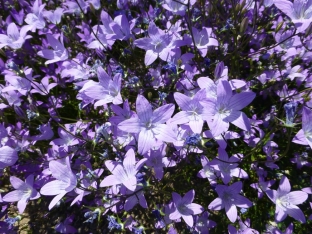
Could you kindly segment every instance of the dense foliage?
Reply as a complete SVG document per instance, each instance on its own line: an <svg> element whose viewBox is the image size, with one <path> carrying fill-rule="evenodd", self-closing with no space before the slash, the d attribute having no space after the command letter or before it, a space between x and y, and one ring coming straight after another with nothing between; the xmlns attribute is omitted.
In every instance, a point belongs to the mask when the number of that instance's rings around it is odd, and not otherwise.
<svg viewBox="0 0 312 234"><path fill-rule="evenodd" d="M311 166L312 132L312 45L311 40L312 0L145 0L0 0L0 193L0 233L232 233L311 233L312 181Z"/></svg>

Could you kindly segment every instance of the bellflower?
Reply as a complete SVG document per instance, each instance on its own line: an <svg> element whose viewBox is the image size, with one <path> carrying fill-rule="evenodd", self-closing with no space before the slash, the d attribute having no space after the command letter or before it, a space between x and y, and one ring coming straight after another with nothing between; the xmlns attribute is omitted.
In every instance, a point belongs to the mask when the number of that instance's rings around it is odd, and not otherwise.
<svg viewBox="0 0 312 234"><path fill-rule="evenodd" d="M164 172L163 168L166 167L172 167L176 165L177 164L173 161L168 160L168 158L163 156L167 155L166 154L166 147L164 143L159 149L149 151L147 158L146 165L154 169L155 175L155 177L159 180L161 180L163 177Z"/></svg>
<svg viewBox="0 0 312 234"><path fill-rule="evenodd" d="M157 27L154 22L151 22L148 29L149 38L141 38L134 41L134 45L142 49L146 50L145 60L144 61L146 66L151 65L158 57L162 59L163 61L167 61L169 57L169 52L171 51L171 47L169 46L171 43L173 36L165 32Z"/></svg>
<svg viewBox="0 0 312 234"><path fill-rule="evenodd" d="M139 133L138 140L138 150L140 154L144 154L155 145L156 139L161 140L165 142L172 142L176 141L176 136L173 131L169 126L163 123L169 120L172 115L174 111L174 104L167 104L160 107L153 111L152 106L144 96L138 95L136 103L137 116L133 116L129 119L121 122L118 126L122 131L133 133Z"/></svg>
<svg viewBox="0 0 312 234"><path fill-rule="evenodd" d="M275 215L275 219L278 223L279 222L283 221L287 216L288 215L301 222L301 223L305 223L306 221L305 217L303 213L297 205L298 205L304 202L308 198L308 194L302 191L296 191L290 192L291 188L291 186L287 177L283 176L280 182L278 190L267 190L266 193L273 203L276 204Z"/></svg>
<svg viewBox="0 0 312 234"><path fill-rule="evenodd" d="M63 14L63 9L58 7L58 8L55 9L55 11L45 11L43 14L50 22L56 25L60 23L61 22L61 18Z"/></svg>
<svg viewBox="0 0 312 234"><path fill-rule="evenodd" d="M201 133L204 121L204 119L207 119L209 115L207 114L209 113L200 103L206 96L206 90L204 89L200 89L192 98L180 93L174 93L174 97L177 103L182 110L182 111L178 112L172 119L171 123L176 124L184 124L188 123L191 129L194 133Z"/></svg>
<svg viewBox="0 0 312 234"><path fill-rule="evenodd" d="M203 207L197 204L191 202L194 200L195 192L194 190L190 190L182 197L178 194L174 192L172 194L173 201L175 210L168 216L172 220L180 219L178 218L182 217L187 224L191 227L193 227L194 222L193 217L192 215L196 215L201 213L204 211Z"/></svg>
<svg viewBox="0 0 312 234"><path fill-rule="evenodd" d="M312 1L310 0L294 0L294 2L293 2L286 0L275 0L273 1L275 5L275 6L288 16L295 25L297 29L297 32L301 32L305 31L312 21Z"/></svg>
<svg viewBox="0 0 312 234"><path fill-rule="evenodd" d="M69 55L68 56L68 52L62 43L61 43L50 34L47 34L46 36L49 44L53 49L54 50L48 49L44 49L38 52L37 54L41 57L48 59L45 63L46 65L49 64L61 61L67 60Z"/></svg>
<svg viewBox="0 0 312 234"><path fill-rule="evenodd" d="M302 116L302 129L297 133L292 141L292 142L303 145L309 145L312 149L312 120L311 122L312 116L312 112L309 108L305 107L303 107Z"/></svg>
<svg viewBox="0 0 312 234"><path fill-rule="evenodd" d="M220 80L217 85L217 99L208 99L201 102L203 106L207 110L209 117L207 120L207 122L213 136L217 136L227 131L229 127L229 122L244 130L249 131L251 127L250 126L250 122L248 118L245 113L239 111L246 106L255 98L256 94L252 92L245 92L237 93L233 95L231 86L227 80Z"/></svg>
<svg viewBox="0 0 312 234"><path fill-rule="evenodd" d="M69 157L65 157L65 166L62 162L53 160L54 161L50 161L49 166L50 172L51 170L52 176L57 179L56 180L49 182L42 187L40 191L42 195L52 196L56 195L52 200L50 204L49 205L49 210L51 210L57 203L60 200L64 197L66 193L70 192L75 189L77 184L77 180L75 175L72 171L70 165Z"/></svg>
<svg viewBox="0 0 312 234"><path fill-rule="evenodd" d="M229 158L227 153L223 148L219 148L218 151L218 157L209 162L209 165L213 167L217 172L221 174L221 177L224 184L228 184L231 181L232 177L235 177L247 179L248 175L243 169L237 168L240 159L235 156L233 156Z"/></svg>
<svg viewBox="0 0 312 234"><path fill-rule="evenodd" d="M9 24L7 28L7 35L3 34L0 34L0 49L4 47L4 46L8 46L13 49L20 49L23 45L26 40L33 37L29 35L26 35L30 28L29 26L24 26L19 30L14 22L13 22Z"/></svg>
<svg viewBox="0 0 312 234"><path fill-rule="evenodd" d="M10 192L3 197L3 201L8 202L14 202L18 201L18 202L17 206L20 214L23 213L29 200L33 200L38 198L41 196L40 195L33 187L34 175L29 175L24 182L18 178L14 176L10 176L10 181L12 185L16 190L11 192Z"/></svg>
<svg viewBox="0 0 312 234"><path fill-rule="evenodd" d="M230 221L233 223L237 220L237 210L236 206L242 208L248 208L252 206L252 202L248 199L239 194L242 189L242 182L240 181L236 182L229 186L225 185L217 185L216 189L216 193L217 191L219 197L215 199L209 204L208 209L216 210L220 210L224 208L225 208L226 214Z"/></svg>
<svg viewBox="0 0 312 234"><path fill-rule="evenodd" d="M44 29L45 27L45 21L43 17L43 10L46 4L40 4L39 0L37 0L33 3L32 12L32 13L27 14L26 19L25 17L25 22L32 27L32 31L35 32L36 29Z"/></svg>
<svg viewBox="0 0 312 234"><path fill-rule="evenodd" d="M95 107L106 104L111 102L116 105L123 103L122 98L120 93L121 81L122 78L120 73L116 73L113 79L108 75L102 67L98 67L97 71L97 75L99 80L99 83L92 81L87 82L79 92L83 93L87 96L96 100L98 100L94 105Z"/></svg>
<svg viewBox="0 0 312 234"><path fill-rule="evenodd" d="M195 45L203 58L204 57L207 55L208 47L211 46L218 46L218 41L215 39L210 37L212 30L211 28L207 28L203 27L204 28L200 31L193 27L192 30L195 43Z"/></svg>
<svg viewBox="0 0 312 234"><path fill-rule="evenodd" d="M135 190L137 186L137 180L136 175L142 166L143 166L147 159L142 159L138 162L136 163L134 150L132 148L127 151L127 152L123 161L123 164L118 163L114 161L110 160L105 161L105 164L108 169L112 174L104 178L104 180L100 183L100 187L103 187L115 185L122 184L131 191L135 191Z"/></svg>

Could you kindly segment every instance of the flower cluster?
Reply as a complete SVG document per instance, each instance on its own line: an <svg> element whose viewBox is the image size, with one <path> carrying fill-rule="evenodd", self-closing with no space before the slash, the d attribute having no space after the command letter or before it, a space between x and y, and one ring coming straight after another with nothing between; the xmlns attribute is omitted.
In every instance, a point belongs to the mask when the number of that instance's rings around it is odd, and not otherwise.
<svg viewBox="0 0 312 234"><path fill-rule="evenodd" d="M27 232L90 233L192 233L310 233L311 216L312 115L312 0L293 0L202 1L198 0L47 0L8 0L0 3L0 233L15 233L22 230L21 220L30 220Z"/></svg>

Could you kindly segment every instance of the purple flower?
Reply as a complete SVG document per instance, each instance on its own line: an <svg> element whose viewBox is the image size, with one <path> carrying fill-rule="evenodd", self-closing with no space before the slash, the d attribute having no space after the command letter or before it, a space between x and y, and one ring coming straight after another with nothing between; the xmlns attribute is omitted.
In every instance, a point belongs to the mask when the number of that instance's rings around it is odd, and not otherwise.
<svg viewBox="0 0 312 234"><path fill-rule="evenodd" d="M250 219L245 219L247 220L243 221L240 219L239 220L239 226L240 226L239 230L235 230L237 229L233 226L231 225L228 226L228 230L229 234L259 234L259 232L254 229L250 228Z"/></svg>
<svg viewBox="0 0 312 234"><path fill-rule="evenodd" d="M174 192L172 194L173 201L175 210L168 216L172 220L180 219L178 218L182 217L187 224L191 227L193 227L194 220L192 215L196 215L202 213L204 209L203 208L202 206L191 202L194 200L195 192L194 190L191 190L187 192L183 198L178 194Z"/></svg>
<svg viewBox="0 0 312 234"><path fill-rule="evenodd" d="M60 161L50 161L49 166L50 172L51 170L52 176L57 179L56 180L49 182L42 187L40 191L42 195L52 196L56 195L52 200L50 204L49 205L49 210L50 210L56 205L58 201L64 197L66 193L70 192L75 189L77 184L77 180L75 175L72 171L70 165L69 157L65 157L65 163L63 163L59 160Z"/></svg>
<svg viewBox="0 0 312 234"><path fill-rule="evenodd" d="M53 83L49 84L49 77L47 76L43 78L40 83L34 81L33 80L31 84L33 88L31 91L31 93L38 93L42 95L48 95L50 90L56 86L57 86L57 83Z"/></svg>
<svg viewBox="0 0 312 234"><path fill-rule="evenodd" d="M206 96L206 90L204 89L200 89L193 97L189 97L183 94L179 93L178 92L174 93L174 97L177 103L182 110L182 111L178 112L175 116L173 116L171 123L176 124L184 124L188 123L188 124L194 133L201 133L204 121L204 119L207 119L209 115L208 114L208 110L205 109L200 103L200 101L204 99Z"/></svg>
<svg viewBox="0 0 312 234"><path fill-rule="evenodd" d="M201 155L201 163L203 167L203 169L202 169L198 172L197 176L201 178L207 178L211 184L216 184L216 180L215 171L213 167L209 164L209 161L207 157L203 155L202 157Z"/></svg>
<svg viewBox="0 0 312 234"><path fill-rule="evenodd" d="M42 14L52 23L55 24L55 25L60 23L61 22L61 18L63 14L63 9L58 7L57 9L56 7L56 10L52 12L53 11L46 11Z"/></svg>
<svg viewBox="0 0 312 234"><path fill-rule="evenodd" d="M98 67L97 71L97 75L99 80L99 83L92 81L87 82L79 92L82 93L91 98L98 100L94 105L95 107L103 105L111 102L116 105L123 103L122 98L120 93L121 79L122 77L120 73L115 74L114 78L112 80L111 78L105 71L102 67Z"/></svg>
<svg viewBox="0 0 312 234"><path fill-rule="evenodd" d="M68 53L66 49L62 43L61 43L50 34L46 34L48 35L46 36L49 44L53 49L53 50L48 49L44 49L38 52L37 54L41 57L48 59L45 63L46 65L49 64L61 61L67 60L68 58Z"/></svg>
<svg viewBox="0 0 312 234"><path fill-rule="evenodd" d="M309 145L312 149L312 120L311 122L312 116L312 112L309 108L305 107L303 107L302 116L302 128L296 135L292 141L292 142L303 145Z"/></svg>
<svg viewBox="0 0 312 234"><path fill-rule="evenodd" d="M33 37L29 35L26 35L30 28L29 26L23 26L20 31L18 29L15 23L13 22L9 24L7 28L7 35L3 34L0 34L0 49L4 47L4 46L8 46L12 48L13 49L20 49L23 45L26 40Z"/></svg>
<svg viewBox="0 0 312 234"><path fill-rule="evenodd" d="M204 107L207 111L211 117L207 121L209 127L213 135L217 136L224 132L228 130L230 122L240 128L249 132L250 128L250 122L247 116L242 112L240 110L249 104L255 97L255 93L251 92L245 92L237 93L233 95L231 86L227 80L220 80L217 85L217 99L208 99L201 102Z"/></svg>
<svg viewBox="0 0 312 234"><path fill-rule="evenodd" d="M208 219L209 215L209 214L206 210L200 217L196 216L195 221L196 224L194 226L195 230L202 234L209 234L209 229L214 228L217 224L213 221Z"/></svg>
<svg viewBox="0 0 312 234"><path fill-rule="evenodd" d="M154 22L151 22L148 29L148 33L150 38L141 38L134 41L134 45L142 49L146 50L145 60L144 61L146 66L152 64L159 56L163 61L167 61L169 57L169 52L171 51L171 47L169 46L172 40L173 36L166 33L155 25Z"/></svg>
<svg viewBox="0 0 312 234"><path fill-rule="evenodd" d="M36 29L44 29L45 27L45 20L44 20L42 12L45 6L45 4L43 4L39 6L39 0L37 0L33 3L32 12L32 13L27 14L26 19L25 17L25 22L32 27L32 31L35 32Z"/></svg>
<svg viewBox="0 0 312 234"><path fill-rule="evenodd" d="M17 206L20 214L23 213L29 200L33 200L38 198L41 196L40 195L33 187L34 175L29 175L24 182L18 178L14 176L10 176L10 181L12 185L16 190L11 192L10 192L3 197L3 201L8 202L14 202L18 201L18 202Z"/></svg>
<svg viewBox="0 0 312 234"><path fill-rule="evenodd" d="M230 221L234 223L237 219L237 210L236 206L239 207L244 208L248 208L252 206L252 202L248 199L239 194L242 189L242 182L238 181L240 182L236 182L229 186L225 185L217 185L216 189L216 193L217 191L219 197L215 199L208 205L208 209L216 210L220 210L224 208L225 208L226 214Z"/></svg>
<svg viewBox="0 0 312 234"><path fill-rule="evenodd" d="M216 39L209 37L211 35L212 31L212 29L203 27L204 28L200 31L197 29L193 27L192 30L194 38L195 44L195 45L199 51L202 57L204 57L207 55L208 47L209 46L218 46L218 42Z"/></svg>
<svg viewBox="0 0 312 234"><path fill-rule="evenodd" d="M229 158L227 153L226 152L223 148L219 148L218 151L218 157L212 160L209 164L211 166L218 172L221 174L221 177L224 184L228 184L231 181L232 177L235 177L247 179L248 175L243 169L237 168L238 164L240 160L237 156L233 156Z"/></svg>
<svg viewBox="0 0 312 234"><path fill-rule="evenodd" d="M274 5L278 8L285 14L289 17L296 26L298 32L303 32L309 26L312 21L312 10L311 12L312 6L312 1L310 0L294 0L294 2L293 2L286 0L274 0Z"/></svg>
<svg viewBox="0 0 312 234"><path fill-rule="evenodd" d="M172 115L174 111L174 104L167 104L160 107L153 111L152 106L144 96L138 95L136 103L137 116L133 116L129 119L122 122L118 125L119 129L126 132L135 133L139 133L138 140L138 151L141 155L145 153L155 145L156 139L161 140L167 142L172 142L176 141L176 136L173 131L169 126L163 123L169 120Z"/></svg>
<svg viewBox="0 0 312 234"><path fill-rule="evenodd" d="M18 159L17 151L14 149L8 146L4 146L0 148L0 169L4 169L6 167L14 165Z"/></svg>
<svg viewBox="0 0 312 234"><path fill-rule="evenodd" d="M161 180L163 177L164 172L163 168L166 167L172 167L176 165L177 164L173 161L169 161L167 157L163 157L166 155L166 145L164 144L158 149L149 151L147 158L146 165L154 169L155 175L155 177L159 180Z"/></svg>
<svg viewBox="0 0 312 234"><path fill-rule="evenodd" d="M60 233L66 233L64 234L73 233L77 233L77 229L70 225L73 221L73 216L68 216L70 217L67 217L64 221L59 223L55 226L55 230Z"/></svg>
<svg viewBox="0 0 312 234"><path fill-rule="evenodd" d="M267 196L271 199L274 204L276 204L275 215L275 219L278 223L279 222L283 221L287 216L288 215L299 221L303 223L306 221L305 217L303 213L297 205L303 203L308 197L307 193L306 193L302 191L296 191L290 192L291 188L288 178L284 175L280 181L280 182L278 190L267 190L266 192Z"/></svg>
<svg viewBox="0 0 312 234"><path fill-rule="evenodd" d="M127 152L124 159L123 164L118 163L114 161L110 160L105 161L105 164L108 169L112 174L104 178L104 180L100 183L100 187L103 187L115 185L122 184L127 188L132 191L136 191L135 190L137 186L137 180L136 175L147 159L142 159L138 162L136 163L134 150L132 148L127 151Z"/></svg>

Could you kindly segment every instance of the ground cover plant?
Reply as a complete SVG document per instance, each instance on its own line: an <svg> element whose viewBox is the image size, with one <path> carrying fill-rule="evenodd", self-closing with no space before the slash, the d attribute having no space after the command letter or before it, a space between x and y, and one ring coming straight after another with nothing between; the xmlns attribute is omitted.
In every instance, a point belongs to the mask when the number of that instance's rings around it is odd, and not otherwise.
<svg viewBox="0 0 312 234"><path fill-rule="evenodd" d="M252 233L312 233L311 197L312 189L311 159L312 137L312 52L312 0L306 0L110 0L8 0L0 2L0 233Z"/></svg>

